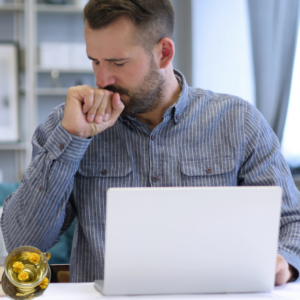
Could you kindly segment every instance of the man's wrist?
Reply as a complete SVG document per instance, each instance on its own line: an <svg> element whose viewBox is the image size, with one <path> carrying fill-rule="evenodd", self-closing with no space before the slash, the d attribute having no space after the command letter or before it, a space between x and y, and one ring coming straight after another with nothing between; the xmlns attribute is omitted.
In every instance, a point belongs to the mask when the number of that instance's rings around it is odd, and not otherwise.
<svg viewBox="0 0 300 300"><path fill-rule="evenodd" d="M69 128L66 124L65 125L64 118L61 122L61 125L64 129L65 130L70 134L74 136L76 136L82 138L89 138L85 136L84 135L83 133L78 131L74 129Z"/></svg>

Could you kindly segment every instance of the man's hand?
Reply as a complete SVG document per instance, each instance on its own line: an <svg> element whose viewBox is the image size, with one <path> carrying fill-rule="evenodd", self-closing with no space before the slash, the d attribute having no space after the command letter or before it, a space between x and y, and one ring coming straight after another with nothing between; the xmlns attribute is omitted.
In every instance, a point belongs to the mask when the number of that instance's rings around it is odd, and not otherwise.
<svg viewBox="0 0 300 300"><path fill-rule="evenodd" d="M71 87L67 94L64 116L61 125L70 133L80 137L87 138L96 135L101 132L114 125L114 124L123 110L124 106L120 99L120 95L107 90L94 88L85 85L81 86Z"/></svg>
<svg viewBox="0 0 300 300"><path fill-rule="evenodd" d="M276 286L286 284L293 276L292 268L282 256L278 254L277 256L276 267L276 271L275 284Z"/></svg>

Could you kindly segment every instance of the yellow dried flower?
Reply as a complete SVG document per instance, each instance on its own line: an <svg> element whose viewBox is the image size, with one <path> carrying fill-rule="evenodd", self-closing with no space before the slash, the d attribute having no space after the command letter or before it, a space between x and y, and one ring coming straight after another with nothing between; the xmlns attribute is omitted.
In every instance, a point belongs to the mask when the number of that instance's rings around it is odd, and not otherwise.
<svg viewBox="0 0 300 300"><path fill-rule="evenodd" d="M29 256L29 260L30 262L35 264L39 262L40 261L40 257L39 255L35 253L31 253Z"/></svg>
<svg viewBox="0 0 300 300"><path fill-rule="evenodd" d="M27 272L23 271L19 273L18 278L20 281L24 281L28 279L29 278L29 274Z"/></svg>
<svg viewBox="0 0 300 300"><path fill-rule="evenodd" d="M40 284L40 286L42 289L46 289L49 283L49 281L47 277L46 276Z"/></svg>
<svg viewBox="0 0 300 300"><path fill-rule="evenodd" d="M13 270L15 273L19 273L23 271L24 270L24 266L23 263L22 263L18 261L16 262L12 265L13 269Z"/></svg>

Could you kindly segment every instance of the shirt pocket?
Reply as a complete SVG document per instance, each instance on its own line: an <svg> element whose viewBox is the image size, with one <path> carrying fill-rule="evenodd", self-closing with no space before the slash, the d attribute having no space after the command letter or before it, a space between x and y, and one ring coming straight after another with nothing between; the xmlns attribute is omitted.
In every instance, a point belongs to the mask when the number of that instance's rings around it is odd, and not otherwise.
<svg viewBox="0 0 300 300"><path fill-rule="evenodd" d="M133 178L133 168L131 163L121 162L120 163L116 162L97 162L93 164L80 164L74 185L74 199L79 221L83 228L87 228L101 226L101 224L105 224L106 200L106 193L108 188L113 187L128 187L132 186Z"/></svg>
<svg viewBox="0 0 300 300"><path fill-rule="evenodd" d="M121 162L119 163L111 163L107 162L109 163L105 163L85 164L81 165L78 170L80 174L86 177L93 177L108 178L125 177L131 173L132 171L132 164L128 163Z"/></svg>
<svg viewBox="0 0 300 300"><path fill-rule="evenodd" d="M234 159L230 157L224 157L226 158L210 159L204 159L193 161L189 161L181 162L180 165L182 185L185 186L237 186L237 179L236 164Z"/></svg>

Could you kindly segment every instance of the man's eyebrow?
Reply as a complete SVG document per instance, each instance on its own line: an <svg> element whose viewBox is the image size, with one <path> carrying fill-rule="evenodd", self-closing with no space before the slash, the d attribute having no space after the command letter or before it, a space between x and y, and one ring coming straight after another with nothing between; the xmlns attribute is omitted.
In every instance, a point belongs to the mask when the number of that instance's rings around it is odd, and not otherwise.
<svg viewBox="0 0 300 300"><path fill-rule="evenodd" d="M105 59L105 61L112 62L117 62L127 60L130 58L128 57L124 57L126 58L111 58ZM89 59L95 61L96 61L98 60L89 56L88 57Z"/></svg>
<svg viewBox="0 0 300 300"><path fill-rule="evenodd" d="M128 58L108 58L110 59L105 59L105 61L114 62L122 61L130 59Z"/></svg>

